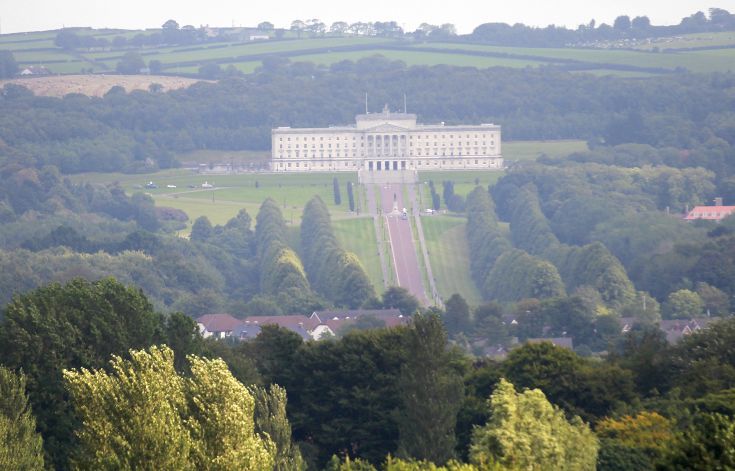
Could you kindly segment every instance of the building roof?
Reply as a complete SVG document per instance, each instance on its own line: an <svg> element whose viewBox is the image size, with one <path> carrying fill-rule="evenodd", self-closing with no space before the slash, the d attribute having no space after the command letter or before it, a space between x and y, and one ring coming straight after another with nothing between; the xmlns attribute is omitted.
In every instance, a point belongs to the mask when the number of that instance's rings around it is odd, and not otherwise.
<svg viewBox="0 0 735 471"><path fill-rule="evenodd" d="M268 325L276 325L294 331L306 339L310 339L312 337L308 334L317 327L320 323L313 320L302 315L290 315L288 316L250 316L244 319L245 325L255 325L259 326Z"/></svg>
<svg viewBox="0 0 735 471"><path fill-rule="evenodd" d="M250 340L255 339L262 329L259 325L255 325L242 323L234 329L232 333L234 337L240 340Z"/></svg>
<svg viewBox="0 0 735 471"><path fill-rule="evenodd" d="M689 220L703 219L704 220L721 220L735 212L735 206L727 206L721 205L719 206L695 206L687 215L684 219Z"/></svg>
<svg viewBox="0 0 735 471"><path fill-rule="evenodd" d="M384 320L391 318L395 318L404 319L404 317L398 309L390 308L392 309L377 309L337 310L326 310L313 312L310 318L320 322L326 322L327 320L354 319L363 316L369 316Z"/></svg>
<svg viewBox="0 0 735 471"><path fill-rule="evenodd" d="M230 332L242 324L243 321L235 318L229 314L223 313L216 314L206 314L196 319L197 323L202 324L208 332Z"/></svg>

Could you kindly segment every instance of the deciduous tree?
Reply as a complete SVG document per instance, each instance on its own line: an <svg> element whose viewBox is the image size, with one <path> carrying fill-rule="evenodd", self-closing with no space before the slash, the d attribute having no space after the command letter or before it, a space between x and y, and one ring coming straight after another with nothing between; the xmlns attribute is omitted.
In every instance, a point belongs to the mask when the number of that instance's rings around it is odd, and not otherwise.
<svg viewBox="0 0 735 471"><path fill-rule="evenodd" d="M548 402L543 392L537 389L529 390L517 393L512 383L502 379L490 398L489 403L492 412L487 424L474 430L470 456L472 462L480 466L496 463L512 468L536 470L556 469L575 470L594 470L599 446L597 439L588 426L577 417L567 420L563 412Z"/></svg>

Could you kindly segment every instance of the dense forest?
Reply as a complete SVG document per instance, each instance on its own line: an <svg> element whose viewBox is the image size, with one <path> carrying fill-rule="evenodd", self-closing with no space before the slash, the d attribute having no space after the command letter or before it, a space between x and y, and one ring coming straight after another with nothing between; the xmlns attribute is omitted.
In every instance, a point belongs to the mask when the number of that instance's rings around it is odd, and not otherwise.
<svg viewBox="0 0 735 471"><path fill-rule="evenodd" d="M164 93L136 91L128 93L116 86L100 99L74 94L62 98L36 97L21 86L6 84L0 97L0 162L35 166L54 165L64 174L86 171L116 171L139 172L176 166L176 153L198 149L270 149L270 129L277 126L317 127L354 122L354 115L362 111L366 91L377 109L386 103L394 109L402 107L404 92L409 98L409 109L419 115L422 122L470 123L487 122L503 123L504 139L584 139L596 146L629 143L647 144L662 149L662 158L677 166L715 165L713 153L729 153L735 140L732 89L735 78L730 74L694 75L681 73L648 81L567 73L548 68L519 70L413 66L375 56L355 62L338 62L329 68L276 58L265 61L261 71L247 77L226 79L216 83L199 83L186 89ZM733 172L727 162L716 162L725 167L725 176ZM679 156L671 149L686 150L691 157Z"/></svg>

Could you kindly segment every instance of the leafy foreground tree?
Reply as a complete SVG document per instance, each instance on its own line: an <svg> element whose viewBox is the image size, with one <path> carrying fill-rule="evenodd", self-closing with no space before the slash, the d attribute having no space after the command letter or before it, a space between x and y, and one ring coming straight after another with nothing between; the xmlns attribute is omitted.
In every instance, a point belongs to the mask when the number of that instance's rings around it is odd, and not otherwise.
<svg viewBox="0 0 735 471"><path fill-rule="evenodd" d="M385 471L478 471L478 468L471 464L466 464L455 461L450 461L444 466L440 466L428 461L406 461L388 456L384 465L381 469ZM353 460L348 457L343 460L333 456L324 471L377 471L377 468L368 462L357 458ZM502 468L498 466L483 468L483 471L501 470Z"/></svg>
<svg viewBox="0 0 735 471"><path fill-rule="evenodd" d="M447 349L447 338L440 318L436 315L424 315L418 314L413 317L413 328L407 332L407 350L409 354L400 374L399 383L404 406L399 414L398 423L399 434L398 453L401 457L415 458L443 464L453 457L456 443L455 431L457 414L461 406L464 394L464 389L461 376L452 366L453 352Z"/></svg>
<svg viewBox="0 0 735 471"><path fill-rule="evenodd" d="M0 469L7 470L39 470L44 469L44 462L41 436L36 431L36 424L35 419L31 412L25 390L26 381L24 376L16 374L7 368L0 366Z"/></svg>
<svg viewBox="0 0 735 471"><path fill-rule="evenodd" d="M276 450L274 471L302 471L306 469L306 464L303 459L298 446L292 443L291 426L287 418L286 411L287 397L285 389L276 384L271 384L267 389L259 386L254 386L249 389L255 400L254 416L255 430L263 440L273 440Z"/></svg>
<svg viewBox="0 0 735 471"><path fill-rule="evenodd" d="M69 453L74 447L74 431L79 425L79 418L75 415L64 388L62 370L73 368L102 368L111 356L125 354L128 350L145 348L155 344L165 343L176 348L176 357L183 365L187 353L198 353L199 338L195 321L182 314L173 314L167 317L155 312L151 304L139 289L125 286L111 278L93 282L77 279L65 285L52 284L15 297L0 315L0 363L14 370L22 370L27 377L27 393L37 420L37 426L43 437L46 463L52 467L64 469L69 460Z"/></svg>
<svg viewBox="0 0 735 471"><path fill-rule="evenodd" d="M495 464L514 469L539 470L562 469L569 471L595 469L599 444L597 439L587 425L575 416L571 421L567 421L562 411L548 401L541 390L535 389L517 393L513 384L502 378L489 400L492 414L487 424L474 430L470 452L471 461L482 468Z"/></svg>
<svg viewBox="0 0 735 471"><path fill-rule="evenodd" d="M166 346L153 346L148 350L130 350L130 361L113 355L110 365L111 371L81 369L64 371L65 383L83 423L77 434L81 444L72 460L72 467L78 469L165 469L188 470L273 470L275 449L272 440L259 437L254 430L254 399L245 387L235 379L221 359L211 360L189 355L191 377L181 377L174 368L174 352Z"/></svg>

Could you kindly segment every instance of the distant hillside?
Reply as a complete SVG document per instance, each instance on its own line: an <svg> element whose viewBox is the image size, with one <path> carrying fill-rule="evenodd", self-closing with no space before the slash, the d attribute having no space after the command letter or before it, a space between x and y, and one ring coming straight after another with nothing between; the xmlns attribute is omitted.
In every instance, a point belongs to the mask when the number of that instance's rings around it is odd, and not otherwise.
<svg viewBox="0 0 735 471"><path fill-rule="evenodd" d="M161 30L130 31L82 29L0 35L0 50L11 50L20 70L48 72L53 74L146 73L215 79L230 75L249 74L261 66L285 61L308 62L322 66L332 66L344 60L354 61L378 55L410 65L445 65L483 68L498 67L551 67L564 70L638 77L687 71L704 73L735 70L735 33L730 31L706 32L669 36L616 35L610 39L567 43L556 41L540 42L540 32L513 33L530 35L539 40L525 43L514 36L504 45L500 32L486 28L469 35L431 35L401 32L394 34L331 32L312 33L281 30L261 32L253 28L231 28L178 30L174 39L166 40L166 33ZM193 39L183 42L182 35L191 34Z"/></svg>

